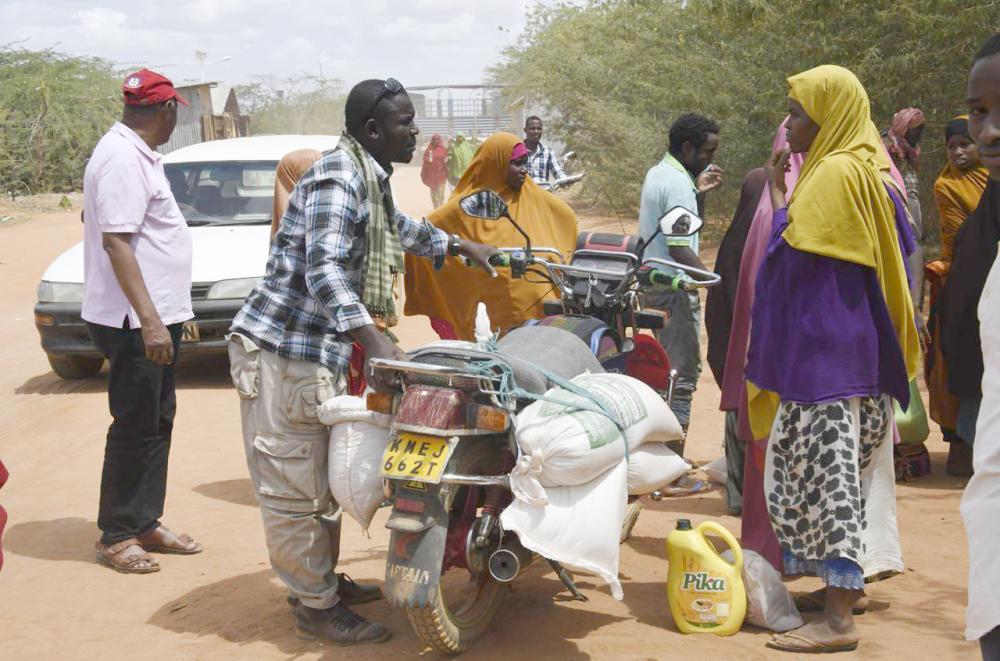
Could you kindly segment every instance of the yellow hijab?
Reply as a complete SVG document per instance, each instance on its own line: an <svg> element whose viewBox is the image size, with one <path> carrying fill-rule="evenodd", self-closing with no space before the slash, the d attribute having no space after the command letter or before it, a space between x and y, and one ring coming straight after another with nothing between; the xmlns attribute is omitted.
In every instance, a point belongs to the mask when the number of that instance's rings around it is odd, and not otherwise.
<svg viewBox="0 0 1000 661"><path fill-rule="evenodd" d="M789 224L782 235L789 245L798 250L862 265L875 269L906 366L908 379L914 378L919 368L921 355L904 263L900 253L894 206L884 186L889 160L881 146L881 138L870 118L870 104L866 91L853 73L839 66L823 65L789 78L790 97L802 105L808 116L821 128L806 157L788 208ZM776 410L777 395L760 389L748 382L752 431L757 439L767 435Z"/></svg>
<svg viewBox="0 0 1000 661"><path fill-rule="evenodd" d="M496 133L483 142L459 181L449 201L431 213L427 219L436 227L469 240L500 247L521 247L525 240L506 219L491 221L468 216L459 205L461 198L480 190L489 189L499 194L507 204L511 215L531 238L533 246L558 248L568 258L576 244L577 222L573 211L558 197L539 188L529 177L518 192L506 184L505 174L513 148L522 140L510 133ZM505 332L530 319L542 317L543 299L555 297L551 285L510 278L510 270L499 268L497 278L490 278L482 269L466 267L458 258L448 258L440 271L435 272L429 260L406 256L405 296L406 315L424 315L448 322L461 339L472 339L476 306L481 301L486 304L493 327Z"/></svg>

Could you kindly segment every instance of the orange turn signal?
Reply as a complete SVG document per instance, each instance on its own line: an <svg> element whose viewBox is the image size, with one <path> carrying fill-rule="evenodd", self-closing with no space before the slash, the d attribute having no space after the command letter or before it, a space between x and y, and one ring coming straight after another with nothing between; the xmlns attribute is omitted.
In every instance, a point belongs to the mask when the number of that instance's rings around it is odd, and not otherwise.
<svg viewBox="0 0 1000 661"><path fill-rule="evenodd" d="M393 412L393 402L394 398L392 393L369 392L366 398L366 406L369 411L391 415Z"/></svg>
<svg viewBox="0 0 1000 661"><path fill-rule="evenodd" d="M35 323L36 327L51 326L56 326L55 319L54 315L36 313L34 317L35 317Z"/></svg>
<svg viewBox="0 0 1000 661"><path fill-rule="evenodd" d="M507 430L509 426L509 414L505 410L498 408L486 406L478 406L476 413L476 428L489 431L502 432Z"/></svg>

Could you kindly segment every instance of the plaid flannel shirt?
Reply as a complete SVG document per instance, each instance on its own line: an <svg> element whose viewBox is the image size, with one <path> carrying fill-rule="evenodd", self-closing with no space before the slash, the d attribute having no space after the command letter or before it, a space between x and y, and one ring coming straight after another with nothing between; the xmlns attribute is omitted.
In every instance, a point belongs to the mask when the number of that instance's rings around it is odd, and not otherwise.
<svg viewBox="0 0 1000 661"><path fill-rule="evenodd" d="M527 165L528 175L536 182L547 182L551 179L561 179L567 176L561 167L552 151L540 142L535 151L528 156Z"/></svg>
<svg viewBox="0 0 1000 661"><path fill-rule="evenodd" d="M361 300L370 205L362 174L344 151L335 150L327 153L302 176L290 198L289 205L271 245L265 276L247 298L229 331L245 335L263 349L290 359L318 362L337 374L348 369L353 341L347 332L373 323ZM449 238L446 233L397 211L395 219L403 251L422 256L435 257L446 255ZM391 176L372 160L383 192Z"/></svg>

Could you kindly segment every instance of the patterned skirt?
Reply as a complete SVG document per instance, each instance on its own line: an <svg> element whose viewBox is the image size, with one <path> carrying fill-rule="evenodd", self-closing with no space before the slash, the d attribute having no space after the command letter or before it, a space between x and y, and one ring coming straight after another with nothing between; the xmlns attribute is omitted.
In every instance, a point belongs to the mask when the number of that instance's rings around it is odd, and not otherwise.
<svg viewBox="0 0 1000 661"><path fill-rule="evenodd" d="M877 397L858 397L815 404L782 401L770 436L765 466L765 490L770 521L785 554L786 573L818 575L830 586L861 590L864 583L903 571L896 518L892 404L889 396Z"/></svg>

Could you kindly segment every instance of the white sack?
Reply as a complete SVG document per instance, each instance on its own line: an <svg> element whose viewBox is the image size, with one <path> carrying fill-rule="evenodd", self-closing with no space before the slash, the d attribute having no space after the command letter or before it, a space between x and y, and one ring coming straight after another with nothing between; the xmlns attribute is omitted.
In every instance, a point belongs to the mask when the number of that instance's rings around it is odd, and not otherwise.
<svg viewBox="0 0 1000 661"><path fill-rule="evenodd" d="M671 483L686 474L691 467L685 460L662 443L654 442L644 444L631 453L628 462L628 495L642 495L651 493Z"/></svg>
<svg viewBox="0 0 1000 661"><path fill-rule="evenodd" d="M703 469L707 475L710 481L717 483L724 486L728 483L728 472L725 455L704 466Z"/></svg>
<svg viewBox="0 0 1000 661"><path fill-rule="evenodd" d="M757 627L781 633L793 630L803 626L803 621L788 590L783 582L780 573L764 558L752 550L743 550L743 567L742 574L747 596L747 611L745 621ZM729 562L734 558L731 551L726 551L720 555Z"/></svg>
<svg viewBox="0 0 1000 661"><path fill-rule="evenodd" d="M546 558L559 562L570 569L595 574L609 585L613 596L620 601L624 596L618 576L621 526L625 517L627 469L625 462L620 463L595 479L582 485L547 488L548 504L541 506L533 506L515 499L500 515L504 530L517 533L524 547Z"/></svg>
<svg viewBox="0 0 1000 661"><path fill-rule="evenodd" d="M331 427L328 460L328 476L332 495L341 508L367 530L376 511L384 498L382 477L379 473L383 454L389 440L391 417L384 414L368 411L364 397L339 396L322 403L318 410L320 422Z"/></svg>
<svg viewBox="0 0 1000 661"><path fill-rule="evenodd" d="M586 390L617 416L624 428L624 439L619 428L604 414L593 410L597 405L590 399L559 388L549 389L545 398L556 401L538 401L524 409L516 418L516 436L520 454L511 475L512 488L516 497L531 504L540 505L545 503L545 487L580 485L590 481L614 466L626 456L625 441L630 453L647 442L676 440L682 438L683 432L670 408L654 390L639 380L621 374L585 374L572 379L574 384Z"/></svg>

